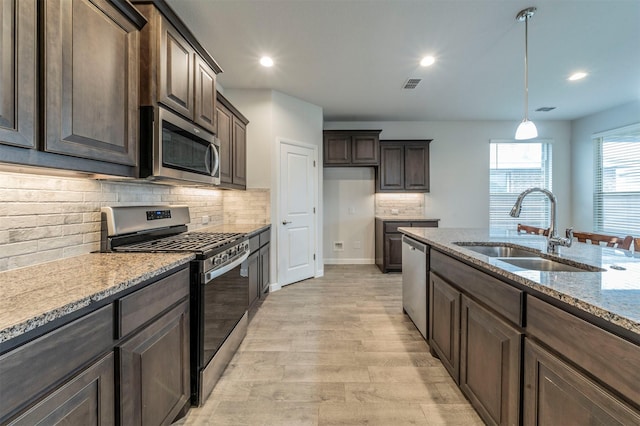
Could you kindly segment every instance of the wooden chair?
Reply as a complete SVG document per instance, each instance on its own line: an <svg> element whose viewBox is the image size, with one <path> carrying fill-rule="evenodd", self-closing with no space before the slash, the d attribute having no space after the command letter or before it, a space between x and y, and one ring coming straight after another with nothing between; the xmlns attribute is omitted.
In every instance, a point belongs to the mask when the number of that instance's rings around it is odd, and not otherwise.
<svg viewBox="0 0 640 426"><path fill-rule="evenodd" d="M634 238L634 252L636 253L640 253L640 238Z"/></svg>
<svg viewBox="0 0 640 426"><path fill-rule="evenodd" d="M592 233L584 232L578 232L574 231L573 234L574 238L579 242L583 242L584 243L589 242L594 245L600 245L600 243L605 243L607 247L614 247L626 250L629 250L633 241L633 237L631 236L621 237L609 235Z"/></svg>
<svg viewBox="0 0 640 426"><path fill-rule="evenodd" d="M549 230L544 228L541 228L533 226L518 224L517 227L517 232L519 233L523 233L548 236L549 232Z"/></svg>

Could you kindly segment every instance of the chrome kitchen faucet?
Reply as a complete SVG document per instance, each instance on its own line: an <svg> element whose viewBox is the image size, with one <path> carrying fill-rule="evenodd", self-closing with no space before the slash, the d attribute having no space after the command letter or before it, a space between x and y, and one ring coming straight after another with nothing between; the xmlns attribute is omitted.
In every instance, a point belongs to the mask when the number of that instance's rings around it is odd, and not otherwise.
<svg viewBox="0 0 640 426"><path fill-rule="evenodd" d="M510 216L515 217L519 217L520 215L522 202L527 195L533 192L540 192L547 196L551 203L551 213L549 230L549 234L547 238L547 253L557 253L557 246L561 246L570 247L573 239L573 229L571 228L567 229L567 238L560 237L557 232L557 226L556 219L557 213L556 209L557 201L553 193L543 188L535 187L527 189L520 194L510 212Z"/></svg>

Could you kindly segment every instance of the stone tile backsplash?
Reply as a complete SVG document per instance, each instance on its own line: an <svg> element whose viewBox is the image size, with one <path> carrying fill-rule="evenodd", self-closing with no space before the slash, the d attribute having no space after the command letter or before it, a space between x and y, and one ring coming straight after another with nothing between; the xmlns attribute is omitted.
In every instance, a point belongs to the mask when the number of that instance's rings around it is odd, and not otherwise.
<svg viewBox="0 0 640 426"><path fill-rule="evenodd" d="M99 250L102 226L100 208L105 206L160 204L185 204L189 206L191 214L190 230L223 223L238 224L257 223L269 221L270 203L270 193L268 189L253 189L245 191L228 191L213 189L168 186L136 182L120 182L105 180L100 181L87 178L72 178L0 172L0 271L8 270L87 253ZM208 216L208 223L203 223L204 216Z"/></svg>
<svg viewBox="0 0 640 426"><path fill-rule="evenodd" d="M425 207L425 195L421 193L375 193L375 216L402 216L421 217L424 215Z"/></svg>

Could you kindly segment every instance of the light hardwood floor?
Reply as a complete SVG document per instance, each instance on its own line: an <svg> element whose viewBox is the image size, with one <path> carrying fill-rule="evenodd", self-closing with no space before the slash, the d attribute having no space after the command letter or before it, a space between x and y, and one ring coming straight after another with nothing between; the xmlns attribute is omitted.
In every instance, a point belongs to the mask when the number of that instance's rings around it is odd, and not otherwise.
<svg viewBox="0 0 640 426"><path fill-rule="evenodd" d="M179 425L412 425L479 425L483 424L438 360L429 354L427 345L411 321L402 312L401 274L381 274L374 265L325 265L325 277L293 284L269 295L250 323L247 335L204 407L191 409Z"/></svg>

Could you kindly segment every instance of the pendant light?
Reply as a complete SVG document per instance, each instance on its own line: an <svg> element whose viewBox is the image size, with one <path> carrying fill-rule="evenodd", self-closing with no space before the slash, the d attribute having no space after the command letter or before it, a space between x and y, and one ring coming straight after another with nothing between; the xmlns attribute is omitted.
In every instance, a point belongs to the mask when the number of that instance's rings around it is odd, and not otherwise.
<svg viewBox="0 0 640 426"><path fill-rule="evenodd" d="M516 19L519 22L525 21L525 72L524 109L524 118L517 128L515 136L515 140L522 140L531 139L537 137L538 135L537 129L534 123L528 119L528 21L534 14L537 8L533 7L529 7L521 11L517 14Z"/></svg>

